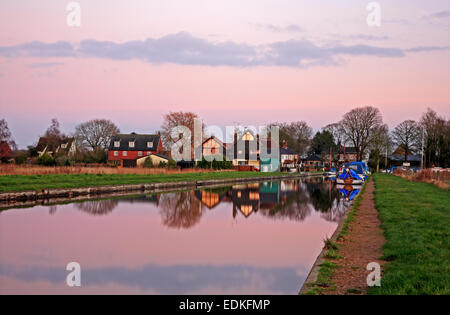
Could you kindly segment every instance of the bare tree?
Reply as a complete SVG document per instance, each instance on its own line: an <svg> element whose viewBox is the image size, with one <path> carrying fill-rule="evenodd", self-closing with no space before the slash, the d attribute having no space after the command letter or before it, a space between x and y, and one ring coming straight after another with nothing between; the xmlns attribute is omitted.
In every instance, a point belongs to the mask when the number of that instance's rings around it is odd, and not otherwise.
<svg viewBox="0 0 450 315"><path fill-rule="evenodd" d="M119 129L112 121L103 119L94 119L80 124L76 126L75 131L75 137L79 145L84 147L88 147L94 151L101 150L106 150L110 143L112 136L119 133L120 131Z"/></svg>
<svg viewBox="0 0 450 315"><path fill-rule="evenodd" d="M313 131L311 127L304 121L295 121L297 122L285 123L273 123L268 126L268 130L272 126L279 126L280 140L286 140L289 148L290 148L297 152L301 155L307 152L307 150L311 142Z"/></svg>
<svg viewBox="0 0 450 315"><path fill-rule="evenodd" d="M422 116L419 124L424 136L424 150L425 164L426 166L439 165L443 167L450 165L450 143L450 138L449 121L443 117L438 115L434 110L428 108L426 112Z"/></svg>
<svg viewBox="0 0 450 315"><path fill-rule="evenodd" d="M371 153L374 157L376 162L376 172L379 172L380 159L386 154L386 152L391 150L391 139L389 134L389 130L388 125L384 124L375 129L374 133L373 140L370 145ZM385 164L385 168L387 167Z"/></svg>
<svg viewBox="0 0 450 315"><path fill-rule="evenodd" d="M17 148L17 146L14 140L10 131L7 123L5 119L0 119L0 141L6 141L10 147L14 150L18 149Z"/></svg>
<svg viewBox="0 0 450 315"><path fill-rule="evenodd" d="M161 134L163 142L165 149L170 150L171 146L177 139L172 139L170 134L173 128L179 126L185 126L191 131L191 135L192 155L194 151L193 149L194 137L194 120L200 117L196 114L191 112L179 112L171 112L165 115L164 116L164 121L162 127L161 125L162 130Z"/></svg>
<svg viewBox="0 0 450 315"><path fill-rule="evenodd" d="M338 146L345 144L346 138L345 140L343 129L342 131L342 126L338 123L331 123L333 124L329 124L322 128L322 130L325 130L329 132L333 135L334 141Z"/></svg>
<svg viewBox="0 0 450 315"><path fill-rule="evenodd" d="M44 135L44 137L48 138L59 139L63 138L64 136L60 130L60 125L59 121L55 118L54 117L51 121L51 125L49 126Z"/></svg>
<svg viewBox="0 0 450 315"><path fill-rule="evenodd" d="M392 136L394 143L400 147L404 150L404 161L407 162L407 157L417 149L420 138L420 130L419 126L415 121L411 120L406 120L401 123L395 127L395 128L392 132Z"/></svg>
<svg viewBox="0 0 450 315"><path fill-rule="evenodd" d="M344 138L351 142L355 146L358 161L361 161L369 146L373 139L375 132L382 124L382 117L379 109L371 106L366 106L353 109L344 115L341 121L339 122Z"/></svg>

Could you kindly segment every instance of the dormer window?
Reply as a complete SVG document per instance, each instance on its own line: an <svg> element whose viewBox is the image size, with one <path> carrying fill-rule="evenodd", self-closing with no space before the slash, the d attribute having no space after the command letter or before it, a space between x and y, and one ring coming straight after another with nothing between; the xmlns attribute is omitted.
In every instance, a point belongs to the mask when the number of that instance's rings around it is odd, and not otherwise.
<svg viewBox="0 0 450 315"><path fill-rule="evenodd" d="M134 141L130 141L129 143L129 147L132 148L136 147L135 146L135 142Z"/></svg>
<svg viewBox="0 0 450 315"><path fill-rule="evenodd" d="M148 148L152 148L153 146L153 142L147 142L147 146Z"/></svg>
<svg viewBox="0 0 450 315"><path fill-rule="evenodd" d="M120 147L120 141L114 141L114 147Z"/></svg>
<svg viewBox="0 0 450 315"><path fill-rule="evenodd" d="M67 147L67 143L63 143L62 145L61 143L61 148L64 149L68 148Z"/></svg>

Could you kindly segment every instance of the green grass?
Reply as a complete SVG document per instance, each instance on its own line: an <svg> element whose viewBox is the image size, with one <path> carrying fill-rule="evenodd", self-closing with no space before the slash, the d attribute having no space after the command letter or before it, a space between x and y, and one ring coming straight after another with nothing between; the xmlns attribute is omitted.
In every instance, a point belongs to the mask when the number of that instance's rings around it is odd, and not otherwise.
<svg viewBox="0 0 450 315"><path fill-rule="evenodd" d="M383 248L383 259L388 261L385 268L380 287L373 287L368 292L372 294L450 294L450 192L427 183L411 182L395 176L383 174L374 174L375 186L375 202L387 242Z"/></svg>
<svg viewBox="0 0 450 315"><path fill-rule="evenodd" d="M278 176L282 175L289 176L289 174L278 172L271 173L249 172L197 172L199 173L151 174L147 175L133 174L63 174L41 175L8 175L0 176L0 192L13 191L20 191L35 190L55 188L72 188L93 186L133 184L188 181L222 179L258 177L265 176Z"/></svg>

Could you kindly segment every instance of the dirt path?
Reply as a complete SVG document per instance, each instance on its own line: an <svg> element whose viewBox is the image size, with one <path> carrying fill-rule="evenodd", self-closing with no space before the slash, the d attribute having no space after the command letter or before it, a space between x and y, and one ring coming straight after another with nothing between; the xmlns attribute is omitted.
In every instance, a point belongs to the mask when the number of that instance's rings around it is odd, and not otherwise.
<svg viewBox="0 0 450 315"><path fill-rule="evenodd" d="M372 179L367 185L366 189L355 215L354 221L350 225L349 233L343 237L343 239L337 242L340 246L339 255L343 257L332 261L339 266L335 270L331 280L337 289L331 291L322 292L328 294L363 294L367 292L367 283L366 281L367 275L371 272L366 270L367 264L371 262L378 262L383 269L384 262L379 259L382 254L382 247L385 241L378 217L378 213L375 207L374 198L374 183Z"/></svg>

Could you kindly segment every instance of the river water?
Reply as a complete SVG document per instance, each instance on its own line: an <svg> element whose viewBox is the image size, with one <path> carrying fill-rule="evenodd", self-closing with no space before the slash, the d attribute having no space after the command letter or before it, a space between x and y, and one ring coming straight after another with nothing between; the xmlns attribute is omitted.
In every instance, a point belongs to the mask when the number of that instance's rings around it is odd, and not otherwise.
<svg viewBox="0 0 450 315"><path fill-rule="evenodd" d="M0 214L0 293L79 294L297 294L322 248L324 239L331 236L351 202L346 192L338 189L335 184L322 178L306 178L299 180L289 180L253 183L198 190L119 197L111 199L80 202L57 205L4 210ZM69 274L71 280L80 279L80 286L70 287L65 280ZM71 261L80 265L80 273L65 268Z"/></svg>

